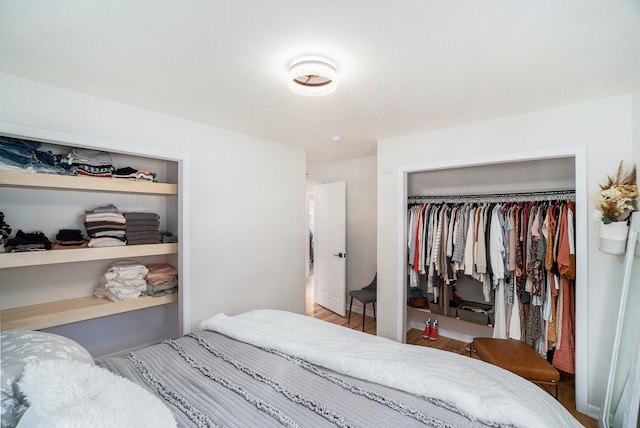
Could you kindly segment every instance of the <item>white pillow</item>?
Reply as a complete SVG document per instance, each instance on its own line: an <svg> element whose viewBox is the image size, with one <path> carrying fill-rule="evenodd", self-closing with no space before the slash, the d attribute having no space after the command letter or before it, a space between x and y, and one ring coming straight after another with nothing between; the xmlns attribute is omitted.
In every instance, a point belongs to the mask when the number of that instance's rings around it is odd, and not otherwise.
<svg viewBox="0 0 640 428"><path fill-rule="evenodd" d="M176 422L169 408L158 398L142 387L103 368L75 361L55 360L47 360L27 365L19 386L31 405L17 426L57 428L90 427L94 428L135 427L147 426L161 428L176 427Z"/></svg>
<svg viewBox="0 0 640 428"><path fill-rule="evenodd" d="M89 364L93 364L94 360L87 350L73 340L58 335L36 331L11 330L3 332L0 336L1 360L1 412L2 428L15 426L20 418L27 408L27 404L23 395L19 389L18 385L27 364L49 359L77 360Z"/></svg>

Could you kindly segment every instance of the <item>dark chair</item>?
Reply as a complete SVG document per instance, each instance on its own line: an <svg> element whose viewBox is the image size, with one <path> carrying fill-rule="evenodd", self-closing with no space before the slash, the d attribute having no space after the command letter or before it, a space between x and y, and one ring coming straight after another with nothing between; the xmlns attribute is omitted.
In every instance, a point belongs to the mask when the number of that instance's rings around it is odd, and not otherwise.
<svg viewBox="0 0 640 428"><path fill-rule="evenodd" d="M376 317L376 311L377 289L377 272L370 284L363 288L359 290L353 290L349 292L350 297L351 295L350 303L348 321L349 325L350 319L352 306L354 297L363 304L363 318L362 331L364 331L365 323L365 319L366 307L367 303L373 303L374 320Z"/></svg>

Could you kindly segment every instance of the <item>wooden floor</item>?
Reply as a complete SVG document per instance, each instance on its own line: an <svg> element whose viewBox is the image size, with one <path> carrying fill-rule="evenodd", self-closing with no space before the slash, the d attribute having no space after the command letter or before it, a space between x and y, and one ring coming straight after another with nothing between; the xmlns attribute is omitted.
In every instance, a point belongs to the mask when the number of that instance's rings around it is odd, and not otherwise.
<svg viewBox="0 0 640 428"><path fill-rule="evenodd" d="M347 323L347 317L343 317L323 307L313 303L312 286L307 282L306 314L309 316L359 331L362 329L362 315L355 312L352 314L350 323ZM587 428L597 428L598 424L596 420L591 418L576 411L575 404L575 389L574 376L566 373L561 372L561 377L558 386L558 399L574 416L581 423ZM407 332L406 343L416 345L431 347L468 356L470 344L441 336L435 341L422 338L422 331L412 329ZM376 335L376 321L371 317L367 316L365 319L365 333ZM473 358L478 358L474 354Z"/></svg>

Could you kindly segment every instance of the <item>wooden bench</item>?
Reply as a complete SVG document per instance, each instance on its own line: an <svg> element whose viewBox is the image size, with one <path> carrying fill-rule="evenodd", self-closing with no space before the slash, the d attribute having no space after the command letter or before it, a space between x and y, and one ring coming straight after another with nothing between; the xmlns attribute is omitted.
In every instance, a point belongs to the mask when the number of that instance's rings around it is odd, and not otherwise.
<svg viewBox="0 0 640 428"><path fill-rule="evenodd" d="M519 340L484 338L474 338L471 350L475 350L480 359L484 361L502 368L520 376L536 384L543 385L550 385L555 387L555 398L558 399L558 382L560 378L559 372L548 362L534 350L529 346Z"/></svg>

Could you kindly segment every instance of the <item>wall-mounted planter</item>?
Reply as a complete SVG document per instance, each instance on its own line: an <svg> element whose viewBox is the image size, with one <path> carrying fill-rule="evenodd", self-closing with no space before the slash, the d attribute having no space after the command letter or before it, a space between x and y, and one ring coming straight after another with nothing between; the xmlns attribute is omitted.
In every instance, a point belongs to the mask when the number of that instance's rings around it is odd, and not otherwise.
<svg viewBox="0 0 640 428"><path fill-rule="evenodd" d="M600 236L599 247L600 251L610 254L620 255L625 253L627 238L629 227L626 221L622 221L620 222L613 222L608 224L600 223Z"/></svg>

